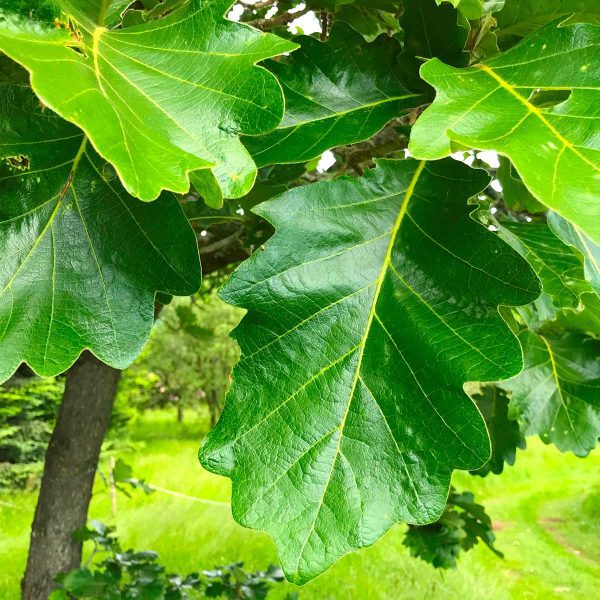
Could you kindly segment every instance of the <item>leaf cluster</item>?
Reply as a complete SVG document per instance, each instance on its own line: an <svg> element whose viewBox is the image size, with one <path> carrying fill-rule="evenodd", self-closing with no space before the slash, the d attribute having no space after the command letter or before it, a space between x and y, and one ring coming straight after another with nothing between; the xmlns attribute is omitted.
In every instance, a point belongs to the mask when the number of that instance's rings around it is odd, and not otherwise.
<svg viewBox="0 0 600 600"><path fill-rule="evenodd" d="M494 547L495 539L491 521L483 506L475 502L473 494L469 492L457 493L453 488L450 493L446 507L439 520L429 525L419 526L409 525L402 544L409 548L411 555L429 563L433 566L441 569L456 568L458 559L462 552L468 552L481 541L501 559L504 555Z"/></svg>
<svg viewBox="0 0 600 600"><path fill-rule="evenodd" d="M272 565L265 571L251 573L243 570L243 563L238 563L184 576L167 572L164 566L160 564L158 554L152 551L123 550L113 528L93 519L89 524L73 532L73 537L80 542L93 542L92 556L83 567L58 576L55 580L60 587L50 595L50 600L64 600L68 598L110 600L185 600L203 597L243 600L262 600L268 596L273 584L284 580L282 570ZM105 556L103 560L89 567L90 559L99 553Z"/></svg>

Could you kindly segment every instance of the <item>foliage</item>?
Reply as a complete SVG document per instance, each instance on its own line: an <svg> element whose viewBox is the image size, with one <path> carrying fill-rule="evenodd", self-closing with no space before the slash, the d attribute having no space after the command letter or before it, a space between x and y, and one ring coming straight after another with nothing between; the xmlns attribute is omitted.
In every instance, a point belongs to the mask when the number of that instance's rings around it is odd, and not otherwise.
<svg viewBox="0 0 600 600"><path fill-rule="evenodd" d="M518 343L497 312L497 304L527 304L538 296L538 282L525 261L497 237L473 221L466 200L486 187L487 177L453 160L428 164L411 161L385 161L361 180L343 178L293 190L262 207L260 213L274 224L277 232L267 246L238 269L220 293L224 299L249 311L234 333L242 352L223 417L204 444L201 459L210 470L233 478L233 502L239 520L247 526L265 528L275 538L287 576L300 583L318 574L313 567L323 561L332 562L345 551L372 543L398 519L426 524L443 510L453 468L478 469L489 457L489 443L483 420L462 389L463 381L504 379L521 370ZM261 448L260 439L278 440L287 427L298 437L283 456ZM306 228L320 231L320 246L298 251L292 244ZM477 304L479 313L466 320L455 304ZM336 512L342 526L332 527L329 505L342 496ZM254 396L258 379L261 402L249 413L246 408ZM344 223L363 222L362 228L340 234ZM462 180L460 195L448 182ZM326 534L331 544L326 550L321 541ZM277 517L282 511L289 516L283 524ZM423 471L433 474L425 480L418 477ZM298 296L307 301L299 311ZM485 326L486 338L478 333Z"/></svg>
<svg viewBox="0 0 600 600"><path fill-rule="evenodd" d="M483 506L475 503L473 494L468 492L458 493L451 489L446 506L439 520L432 524L421 526L409 525L403 544L410 548L411 555L430 563L435 567L444 569L456 568L459 554L470 550L481 541L497 555L502 558L503 554L494 547L495 538L491 521Z"/></svg>
<svg viewBox="0 0 600 600"><path fill-rule="evenodd" d="M598 392L600 385L600 341L577 334L569 334L559 337L543 336L530 331L522 331L521 338L525 353L525 369L514 379L501 383L504 388L512 391L511 412L524 421L525 434L538 434L545 443L553 442L561 451L571 451L580 456L585 456L595 447L600 433L600 396Z"/></svg>
<svg viewBox="0 0 600 600"><path fill-rule="evenodd" d="M410 148L414 157L431 160L450 154L453 141L465 146L498 151L510 158L526 186L539 201L571 222L596 243L600 243L600 211L597 192L598 152L594 145L588 120L594 118L593 87L598 79L598 49L600 45L600 27L586 24L575 24L558 27L553 23L531 35L527 41L487 61L460 72L435 59L427 63L421 70L422 77L437 89L437 98L414 127ZM531 95L531 90L539 90L552 100L547 108L538 97ZM502 106L504 110L494 112L493 106Z"/></svg>
<svg viewBox="0 0 600 600"><path fill-rule="evenodd" d="M442 515L453 469L500 471L521 441L515 426L582 456L597 444L600 419L597 343L600 332L598 285L599 202L598 79L600 36L597 1L412 0L402 15L392 0L323 0L241 3L238 25L223 16L233 3L227 0L59 2L60 20L22 12L22 2L0 10L0 83L0 190L0 378L8 378L22 361L48 377L65 371L85 347L116 368L130 365L149 337L155 299L196 293L199 285L198 245L206 270L224 273L252 253L227 282L221 296L249 312L234 332L242 353L220 422L202 448L204 465L233 479L233 512L239 522L267 530L276 538L287 577L301 583L316 576L346 552L372 543L397 521L425 524ZM192 358L216 336L191 304L174 300L161 326L183 330L160 346L165 364L190 363L190 371L205 368ZM499 401L480 399L481 413L463 391L465 382L492 382L509 393ZM311 9L320 15L320 39L292 36L285 26ZM502 153L502 168L483 162L477 149ZM332 148L336 161L328 173L315 159ZM233 352L202 380L222 379ZM187 376L175 386L190 389L195 383ZM504 194L488 175L507 183ZM409 158L399 155L410 137ZM462 165L447 156L462 151Z"/></svg>
<svg viewBox="0 0 600 600"><path fill-rule="evenodd" d="M490 473L498 474L502 473L505 464L513 465L515 461L517 448L526 449L525 440L518 423L509 413L509 399L504 390L495 385L485 385L471 396L483 416L490 436L491 446L491 455L489 461L476 470L470 472L483 477Z"/></svg>
<svg viewBox="0 0 600 600"><path fill-rule="evenodd" d="M377 133L387 122L420 104L423 98L407 89L403 84L396 65L401 47L395 39L382 36L369 44L347 25L341 23L334 27L326 44L308 36L300 36L301 47L287 59L269 62L269 69L277 76L283 87L286 100L286 112L280 125L274 132L261 136L245 138L245 144L257 164L261 166L277 163L305 162L321 155L323 151L341 145L359 142ZM320 65L319 77L314 76L314 64ZM347 59L352 54L356 59L350 64Z"/></svg>
<svg viewBox="0 0 600 600"><path fill-rule="evenodd" d="M86 347L112 366L123 368L129 364L145 344L153 321L153 303L156 290L178 295L197 291L200 273L194 238L181 210L171 193L150 204L141 203L114 185L114 175L76 127L43 110L30 89L11 81L1 84L0 99L0 153L26 156L27 166L16 166L10 161L2 165L2 214L0 248L4 284L0 290L0 315L3 349L0 359L0 378L5 379L25 360L40 376L52 375L67 369ZM20 113L14 116L14 105L22 107Z"/></svg>
<svg viewBox="0 0 600 600"><path fill-rule="evenodd" d="M57 408L59 404L64 386L62 381L56 378L40 379L35 378L14 381L9 385L0 387L0 490L30 486L35 483L42 468L47 444L50 438Z"/></svg>
<svg viewBox="0 0 600 600"><path fill-rule="evenodd" d="M196 409L202 405L207 405L214 421L218 417L229 382L229 374L239 355L236 344L227 336L239 320L239 312L220 301L213 291L188 299L177 299L163 309L153 331L149 344L134 365L124 372L124 388L119 394L127 395L138 410L175 405L182 416L184 408ZM136 390L134 398L130 395L132 388Z"/></svg>
<svg viewBox="0 0 600 600"><path fill-rule="evenodd" d="M69 598L111 600L155 599L170 600L185 600L200 597L199 591L203 590L206 597L227 598L238 600L261 600L267 597L273 583L283 581L283 573L276 567L271 566L264 572L249 573L243 570L243 562L200 573L192 573L185 576L168 573L158 561L158 554L151 551L122 550L114 529L98 521L91 521L89 525L74 532L72 536L80 542L93 542L92 555L86 565L56 577L59 588L51 594L50 600L65 600ZM103 553L106 557L92 569L88 565L96 553Z"/></svg>

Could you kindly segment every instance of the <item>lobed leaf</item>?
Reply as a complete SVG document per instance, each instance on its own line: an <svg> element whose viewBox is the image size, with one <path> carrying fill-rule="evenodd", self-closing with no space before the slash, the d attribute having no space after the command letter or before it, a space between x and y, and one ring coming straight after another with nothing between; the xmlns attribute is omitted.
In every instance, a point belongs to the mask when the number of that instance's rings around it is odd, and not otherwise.
<svg viewBox="0 0 600 600"><path fill-rule="evenodd" d="M462 67L468 65L469 55L465 50L468 34L468 29L459 24L459 13L450 3L446 2L438 6L435 0L414 0L405 4L400 22L403 33L403 50L399 57L399 64L405 79L409 82L412 89L423 90L431 90L419 75L419 70L425 59L438 58L448 64L458 67Z"/></svg>
<svg viewBox="0 0 600 600"><path fill-rule="evenodd" d="M558 27L553 23L534 34L512 49L486 62L464 70L452 68L435 59L425 64L421 70L422 77L437 89L436 100L421 116L413 129L409 148L414 157L435 160L451 153L451 141L470 147L497 151L509 157L527 187L537 199L575 225L595 242L600 242L600 204L598 200L598 184L600 177L600 150L596 133L598 85L600 79L600 27L586 24ZM570 92L569 98L551 107L541 107L534 104L530 94L541 89Z"/></svg>
<svg viewBox="0 0 600 600"><path fill-rule="evenodd" d="M244 143L258 166L309 161L336 146L359 142L369 138L404 111L417 106L423 101L423 97L408 90L400 77L396 63L400 49L399 42L384 35L369 44L347 25L340 23L334 27L327 43L308 36L299 36L300 49L284 60L269 62L267 66L278 78L284 89L286 104L285 115L281 124L275 131L262 136L245 138Z"/></svg>
<svg viewBox="0 0 600 600"><path fill-rule="evenodd" d="M487 186L487 175L450 159L436 163L384 160L363 179L342 178L294 189L256 209L278 230L264 248L239 267L220 294L227 301L249 311L234 333L243 353L221 419L204 443L200 457L205 468L233 479L233 516L243 525L268 531L275 539L284 570L290 580L300 584L318 575L346 552L372 544L397 520L421 524L436 520L444 509L452 469L476 469L489 459L489 441L482 417L461 387L466 380L495 380L509 377L522 369L521 353L517 340L498 313L497 304L525 304L539 295L539 282L525 261L505 243L471 218L467 199Z"/></svg>
<svg viewBox="0 0 600 600"><path fill-rule="evenodd" d="M537 434L547 444L552 443L562 452L571 451L578 456L586 456L596 445L600 432L600 363L598 359L600 352L600 341L577 334L568 334L561 337L543 336L525 329L519 336L524 349L525 365L523 372L510 381L501 383L502 387L512 392L510 408L513 418L517 417L524 423L524 435Z"/></svg>
<svg viewBox="0 0 600 600"><path fill-rule="evenodd" d="M494 385L484 387L472 397L483 416L490 436L492 453L489 461L480 468L470 473L484 477L491 472L495 474L503 473L505 463L512 466L515 461L517 448L525 449L525 441L517 421L509 418L509 399L505 391Z"/></svg>
<svg viewBox="0 0 600 600"><path fill-rule="evenodd" d="M561 239L567 245L577 249L583 257L584 263L584 275L596 294L600 297L600 247L581 232L581 230L564 219L557 214L551 211L548 216L548 223L551 229L557 237Z"/></svg>
<svg viewBox="0 0 600 600"><path fill-rule="evenodd" d="M81 131L48 111L42 111L36 98L28 88L5 81L0 84L0 157L4 158L0 170L0 381L7 379L24 360L41 376L51 376L66 370L84 349L89 349L100 359L113 367L124 368L132 362L147 340L154 318L154 298L157 291L186 296L197 291L200 281L200 268L195 237L175 197L167 192L152 204L141 203L124 192L111 169L90 147Z"/></svg>
<svg viewBox="0 0 600 600"><path fill-rule="evenodd" d="M501 38L516 36L523 37L540 28L559 17L563 17L566 22L567 18L571 21L583 21L600 24L600 4L595 0L506 0L504 8L496 14L498 34Z"/></svg>
<svg viewBox="0 0 600 600"><path fill-rule="evenodd" d="M129 193L144 200L155 199L163 188L183 193L189 190L189 172L199 169L207 171L199 191L210 197L239 197L250 191L256 176L256 167L239 139L240 134L257 135L275 128L283 116L282 90L273 75L254 65L259 61L296 48L295 44L244 25L226 21L222 16L232 2L228 0L192 0L162 19L121 30L106 30L96 2L89 0L83 3L61 0L61 6L76 21L75 30L48 28L0 11L0 49L31 72L31 86L44 103L63 117L82 128L99 154L114 165L124 186Z"/></svg>
<svg viewBox="0 0 600 600"><path fill-rule="evenodd" d="M549 295L555 307L573 308L578 306L582 294L592 292L592 288L585 278L581 253L576 249L563 243L553 232L546 223L536 222L513 222L505 220L498 223L501 236L526 259L538 276L542 284L542 289L544 293Z"/></svg>

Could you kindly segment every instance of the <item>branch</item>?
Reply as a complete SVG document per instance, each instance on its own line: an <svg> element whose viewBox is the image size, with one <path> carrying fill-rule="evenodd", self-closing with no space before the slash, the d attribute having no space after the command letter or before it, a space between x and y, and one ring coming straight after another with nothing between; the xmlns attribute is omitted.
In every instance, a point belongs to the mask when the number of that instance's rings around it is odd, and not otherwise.
<svg viewBox="0 0 600 600"><path fill-rule="evenodd" d="M243 230L238 229L228 236L205 246L200 246L199 251L200 255L209 254L228 247L231 243L239 238Z"/></svg>
<svg viewBox="0 0 600 600"><path fill-rule="evenodd" d="M286 12L269 19L259 19L247 22L250 25L259 29L264 30L286 25L310 11L310 7L306 6L302 10L292 13Z"/></svg>
<svg viewBox="0 0 600 600"><path fill-rule="evenodd" d="M261 2L252 3L246 0L237 0L237 3L240 4L246 8L252 10L259 10L273 5L276 0L265 0Z"/></svg>

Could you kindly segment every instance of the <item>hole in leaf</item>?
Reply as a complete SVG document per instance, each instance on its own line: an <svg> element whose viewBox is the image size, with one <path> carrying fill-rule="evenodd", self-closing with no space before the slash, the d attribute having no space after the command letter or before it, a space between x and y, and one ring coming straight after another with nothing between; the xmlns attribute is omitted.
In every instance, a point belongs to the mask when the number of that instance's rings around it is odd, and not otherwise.
<svg viewBox="0 0 600 600"><path fill-rule="evenodd" d="M117 176L116 170L114 168L110 163L105 163L102 169L102 178L107 182L109 182L116 178Z"/></svg>
<svg viewBox="0 0 600 600"><path fill-rule="evenodd" d="M571 90L551 90L537 89L530 95L529 100L532 104L540 108L551 108L567 100L571 94Z"/></svg>
<svg viewBox="0 0 600 600"><path fill-rule="evenodd" d="M30 158L24 155L18 155L20 156L7 157L6 162L9 166L16 169L20 171L25 171L29 170L30 166Z"/></svg>

